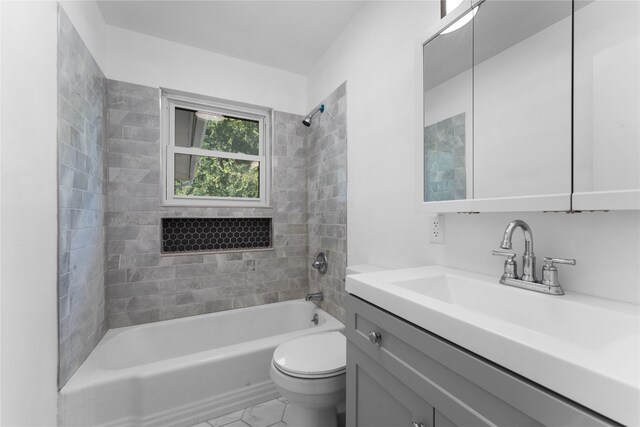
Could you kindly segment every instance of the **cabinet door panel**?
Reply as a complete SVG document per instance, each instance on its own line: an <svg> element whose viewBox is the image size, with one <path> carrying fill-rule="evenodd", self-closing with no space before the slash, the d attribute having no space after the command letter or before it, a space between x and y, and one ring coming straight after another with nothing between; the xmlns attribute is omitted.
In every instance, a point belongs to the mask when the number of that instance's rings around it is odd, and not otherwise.
<svg viewBox="0 0 640 427"><path fill-rule="evenodd" d="M374 362L358 349L352 345L348 343L348 356L347 375L352 380L348 384L347 425L353 427L411 427L412 422L422 423L426 427L433 427L433 407L422 399L384 369Z"/></svg>
<svg viewBox="0 0 640 427"><path fill-rule="evenodd" d="M562 194L569 195L571 188L571 1L563 0L551 2L529 1L501 1L488 0L479 5L474 24L474 199L485 199Z"/></svg>
<svg viewBox="0 0 640 427"><path fill-rule="evenodd" d="M592 1L576 1L574 40L575 51L574 90L574 187L573 209L578 210L601 209L640 209L640 169L638 163L640 156L640 39L640 4L636 1L622 1L596 0Z"/></svg>

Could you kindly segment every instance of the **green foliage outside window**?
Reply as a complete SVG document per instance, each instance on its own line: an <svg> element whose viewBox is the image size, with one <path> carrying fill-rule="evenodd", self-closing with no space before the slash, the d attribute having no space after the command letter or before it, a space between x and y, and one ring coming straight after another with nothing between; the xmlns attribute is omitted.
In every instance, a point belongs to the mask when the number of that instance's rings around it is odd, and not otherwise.
<svg viewBox="0 0 640 427"><path fill-rule="evenodd" d="M261 165L257 162L213 157L191 156L191 161L195 163L192 180L175 180L175 196L202 196L252 198L260 198L259 169ZM259 122L226 117L221 121L207 120L204 138L201 144L202 149L255 155L259 155ZM176 154L176 156L188 156L185 154Z"/></svg>

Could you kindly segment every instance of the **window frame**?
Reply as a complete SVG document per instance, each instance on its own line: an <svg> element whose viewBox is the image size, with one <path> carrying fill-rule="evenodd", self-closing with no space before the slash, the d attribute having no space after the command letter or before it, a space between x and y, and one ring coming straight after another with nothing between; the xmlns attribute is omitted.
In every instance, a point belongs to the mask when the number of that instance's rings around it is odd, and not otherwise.
<svg viewBox="0 0 640 427"><path fill-rule="evenodd" d="M161 206L227 207L244 207L251 208L270 207L270 189L272 165L272 158L271 151L273 110L241 103L220 100L208 97L161 89L160 93L161 113ZM259 161L259 198L200 196L176 196L174 190L175 178L174 169L174 154L183 154L236 160L253 161ZM241 119L259 122L259 150L257 155L208 150L197 147L179 147L175 145L175 108L180 108L197 111L202 110Z"/></svg>

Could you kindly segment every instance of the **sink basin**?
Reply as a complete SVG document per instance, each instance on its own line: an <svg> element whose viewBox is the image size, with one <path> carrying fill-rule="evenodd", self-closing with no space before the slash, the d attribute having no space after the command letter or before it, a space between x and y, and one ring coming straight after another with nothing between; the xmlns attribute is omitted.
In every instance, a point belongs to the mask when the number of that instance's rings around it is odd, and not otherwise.
<svg viewBox="0 0 640 427"><path fill-rule="evenodd" d="M531 332L537 333L585 348L597 350L637 331L632 322L624 322L629 316L623 312L608 310L585 301L581 304L568 302L572 297L566 298L548 295L538 295L532 297L531 292L513 289L497 284L497 280L489 281L469 278L469 274L449 272L391 283L396 286L450 304L524 328Z"/></svg>
<svg viewBox="0 0 640 427"><path fill-rule="evenodd" d="M498 284L498 278L440 266L425 267L352 275L347 277L346 288L348 292L361 298L567 397L610 418L627 425L639 425L638 403L640 399L640 311L637 305L621 303L569 292L562 296L547 295Z"/></svg>

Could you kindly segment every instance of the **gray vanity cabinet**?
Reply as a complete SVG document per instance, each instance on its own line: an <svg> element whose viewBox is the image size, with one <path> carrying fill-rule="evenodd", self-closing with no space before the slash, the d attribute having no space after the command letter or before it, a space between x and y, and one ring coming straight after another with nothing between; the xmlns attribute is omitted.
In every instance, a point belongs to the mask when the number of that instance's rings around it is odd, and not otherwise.
<svg viewBox="0 0 640 427"><path fill-rule="evenodd" d="M411 422L423 423L425 427L433 427L433 407L386 370L381 367L352 343L348 343L348 353L350 357L347 370L354 375L348 375L349 389L358 390L354 398L356 407L362 409L358 412L357 423L347 423L353 425L372 427L387 427L397 425L399 420L406 421L401 425L411 426Z"/></svg>
<svg viewBox="0 0 640 427"><path fill-rule="evenodd" d="M494 426L609 426L617 424L594 413L523 378L405 321L354 296L347 295L347 427L409 427ZM376 343L376 333L380 338Z"/></svg>

